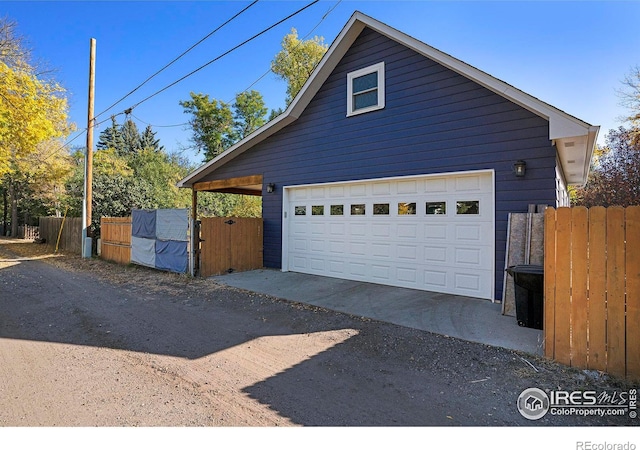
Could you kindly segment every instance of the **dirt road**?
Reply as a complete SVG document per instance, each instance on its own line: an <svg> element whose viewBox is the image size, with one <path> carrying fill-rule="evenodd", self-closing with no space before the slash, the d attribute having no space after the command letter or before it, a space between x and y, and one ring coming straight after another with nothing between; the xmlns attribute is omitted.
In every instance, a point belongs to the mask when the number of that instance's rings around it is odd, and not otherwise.
<svg viewBox="0 0 640 450"><path fill-rule="evenodd" d="M516 408L517 397L525 388L624 390L630 386L605 376L572 370L548 361L510 351L297 304L217 285L212 281L69 256L52 257L44 246L0 242L0 426L307 426L588 425L637 425L630 417L562 417L548 415L536 421L525 419Z"/></svg>

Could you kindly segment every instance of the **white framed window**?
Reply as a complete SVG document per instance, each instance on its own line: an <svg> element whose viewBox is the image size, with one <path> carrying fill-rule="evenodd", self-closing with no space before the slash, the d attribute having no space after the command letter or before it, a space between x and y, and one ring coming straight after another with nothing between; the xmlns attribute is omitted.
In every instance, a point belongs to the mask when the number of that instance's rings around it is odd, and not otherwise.
<svg viewBox="0 0 640 450"><path fill-rule="evenodd" d="M385 86L384 61L376 64L347 74L347 116L355 115L381 109L385 107Z"/></svg>

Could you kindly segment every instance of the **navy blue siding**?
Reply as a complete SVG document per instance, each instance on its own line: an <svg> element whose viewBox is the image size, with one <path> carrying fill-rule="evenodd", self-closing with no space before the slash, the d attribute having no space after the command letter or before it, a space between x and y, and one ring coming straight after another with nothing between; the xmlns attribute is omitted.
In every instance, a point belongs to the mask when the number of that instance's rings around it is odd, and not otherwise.
<svg viewBox="0 0 640 450"><path fill-rule="evenodd" d="M462 76L371 30L365 29L298 120L217 170L209 179L218 179L257 174L263 174L264 183L276 183L276 193L263 195L264 241L264 260L267 267L280 268L281 262L282 185L292 185L487 169L495 169L496 179L496 298L501 299L508 212L526 212L529 204L546 204L555 206L555 175L556 151L549 140L547 121ZM381 110L346 118L346 73L380 62L385 61L386 83L386 107ZM512 163L519 159L527 160L526 178L516 179L512 171Z"/></svg>

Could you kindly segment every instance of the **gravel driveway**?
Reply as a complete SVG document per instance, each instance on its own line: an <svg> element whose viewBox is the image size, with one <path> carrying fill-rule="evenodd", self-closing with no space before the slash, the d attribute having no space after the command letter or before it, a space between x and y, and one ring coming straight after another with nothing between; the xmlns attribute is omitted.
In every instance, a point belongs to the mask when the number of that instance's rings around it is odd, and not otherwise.
<svg viewBox="0 0 640 450"><path fill-rule="evenodd" d="M555 426L622 426L637 425L639 421L624 417L545 416L537 421L524 418L515 407L519 394L526 388L611 391L629 389L631 385L598 373L578 371L529 355L298 304L218 285L214 281L161 272L137 266L119 266L96 259L51 255L45 246L0 239L0 426L387 426Z"/></svg>

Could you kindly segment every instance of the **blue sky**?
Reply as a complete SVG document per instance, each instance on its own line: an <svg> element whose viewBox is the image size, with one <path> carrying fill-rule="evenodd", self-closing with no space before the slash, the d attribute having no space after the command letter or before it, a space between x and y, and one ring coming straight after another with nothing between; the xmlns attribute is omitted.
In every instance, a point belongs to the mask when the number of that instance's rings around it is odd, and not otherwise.
<svg viewBox="0 0 640 450"><path fill-rule="evenodd" d="M135 108L132 116L141 130L150 123L168 152L180 152L197 164L203 159L190 148L188 118L178 101L188 99L191 91L203 93L224 101L232 101L237 93L245 90L268 71L271 59L279 51L282 37L294 27L300 35L323 36L327 45L332 42L354 11L358 10L476 67L550 104L591 124L601 126L599 143L609 130L621 125L619 118L627 113L615 92L622 87L621 81L640 60L640 2L472 1L376 1L322 0L265 34ZM95 113L99 114L159 69L246 6L251 1L66 1L3 1L0 5L0 15L17 21L19 32L26 38L35 58L56 71L54 76L69 92L71 120L81 129L86 128L89 39L96 38L96 84ZM121 112L311 2L261 0L125 100L98 117L99 121ZM261 91L270 110L284 106L286 84L270 72L251 88ZM84 145L84 135L77 138L72 145ZM102 131L110 122L105 122L96 132Z"/></svg>

